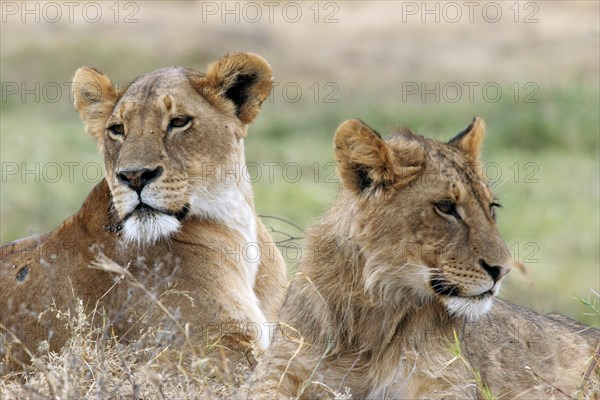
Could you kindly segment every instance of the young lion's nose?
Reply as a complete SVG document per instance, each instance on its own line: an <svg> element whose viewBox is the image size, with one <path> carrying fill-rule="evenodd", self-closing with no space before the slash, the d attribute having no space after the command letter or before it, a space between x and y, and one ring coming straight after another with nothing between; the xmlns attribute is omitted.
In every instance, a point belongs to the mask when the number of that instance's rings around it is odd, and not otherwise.
<svg viewBox="0 0 600 400"><path fill-rule="evenodd" d="M482 258L479 261L480 266L488 273L495 283L499 281L503 277L510 271L510 268L504 266L496 265L490 265L486 263Z"/></svg>
<svg viewBox="0 0 600 400"><path fill-rule="evenodd" d="M152 170L147 168L122 170L117 173L117 177L119 181L130 188L135 191L139 194L147 184L157 179L161 176L163 172L163 168L160 166Z"/></svg>

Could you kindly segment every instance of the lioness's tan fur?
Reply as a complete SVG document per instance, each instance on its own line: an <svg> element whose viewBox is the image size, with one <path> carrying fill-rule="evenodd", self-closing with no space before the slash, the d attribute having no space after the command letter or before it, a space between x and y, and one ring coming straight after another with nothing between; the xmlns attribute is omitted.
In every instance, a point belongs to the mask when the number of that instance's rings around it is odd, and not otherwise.
<svg viewBox="0 0 600 400"><path fill-rule="evenodd" d="M238 397L245 399L333 398L333 394L349 388L353 399L481 398L490 392L495 398L524 399L575 396L597 396L599 331L561 317L544 316L494 298L501 280L511 266L511 256L497 230L493 208L494 198L478 167L480 148L484 134L483 122L476 118L470 126L447 144L427 139L405 130L385 140L360 121L347 121L339 127L335 139L335 152L343 188L331 210L310 231L303 249L303 257L280 314L280 331ZM448 208L439 201L449 199L456 207Z"/></svg>
<svg viewBox="0 0 600 400"><path fill-rule="evenodd" d="M156 328L162 321L167 332L157 345L168 345L176 337L185 337L201 354L209 344L221 354L224 347L236 351L227 353L242 360L252 359L249 350L268 346L266 321L273 320L282 302L286 283L285 265L269 234L255 213L251 186L239 173L244 164L243 139L262 102L271 91L272 75L269 65L260 56L236 52L210 65L206 74L180 67L165 68L141 76L124 89L115 89L107 77L91 67L79 68L74 79L75 106L104 155L106 177L92 190L79 211L51 233L6 244L1 247L0 284L0 366L11 367L27 365L27 350L35 354L39 341L48 340L51 351L59 350L71 334L49 309L73 310L77 299L82 299L88 311L97 310L103 314L96 319L107 326L105 331L125 340L138 338L150 324ZM126 185L119 173L137 169L161 169L161 175L145 185L139 193ZM89 265L107 258L126 268L132 276L121 281L120 275L101 269L91 269ZM186 127L174 127L173 119L183 115L192 117ZM153 211L135 208L140 201L152 205ZM123 125L123 136L110 130L115 124ZM134 215L138 222L127 227Z"/></svg>

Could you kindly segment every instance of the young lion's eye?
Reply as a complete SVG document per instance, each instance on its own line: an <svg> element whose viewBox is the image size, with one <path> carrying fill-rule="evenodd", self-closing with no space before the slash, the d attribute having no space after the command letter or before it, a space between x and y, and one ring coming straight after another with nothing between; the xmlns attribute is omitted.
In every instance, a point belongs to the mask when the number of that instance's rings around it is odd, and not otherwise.
<svg viewBox="0 0 600 400"><path fill-rule="evenodd" d="M496 208L502 208L502 205L498 203L494 202L495 203L490 204L490 212L495 222L496 219Z"/></svg>
<svg viewBox="0 0 600 400"><path fill-rule="evenodd" d="M120 136L124 135L125 132L124 127L122 124L113 124L115 125L111 125L108 129L112 134L116 136Z"/></svg>
<svg viewBox="0 0 600 400"><path fill-rule="evenodd" d="M455 209L455 205L452 201L448 200L443 200L441 201L436 203L436 206L438 209L440 211L447 214L451 214Z"/></svg>
<svg viewBox="0 0 600 400"><path fill-rule="evenodd" d="M459 214L456 209L456 206L454 202L448 199L445 199L435 203L435 209L440 213L452 216L460 220L461 218Z"/></svg>
<svg viewBox="0 0 600 400"><path fill-rule="evenodd" d="M172 118L170 122L169 123L169 130L173 128L182 128L188 125L191 121L191 117L183 115L184 116L179 116Z"/></svg>

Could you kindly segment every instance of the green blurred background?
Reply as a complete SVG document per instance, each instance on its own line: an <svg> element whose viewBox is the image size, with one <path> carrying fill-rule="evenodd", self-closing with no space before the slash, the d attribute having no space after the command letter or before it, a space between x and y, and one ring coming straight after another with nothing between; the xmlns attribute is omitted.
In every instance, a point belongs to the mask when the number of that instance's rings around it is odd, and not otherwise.
<svg viewBox="0 0 600 400"><path fill-rule="evenodd" d="M600 286L599 153L600 140L599 3L594 1L500 2L474 2L468 7L463 3L423 2L91 2L67 4L36 2L25 3L3 1L0 57L2 92L0 137L1 141L0 242L51 230L76 211L99 176L102 160L73 108L68 84L79 65L94 65L122 86L140 74L163 66L182 65L205 71L206 65L229 51L257 52L270 62L275 72L275 88L250 130L246 146L259 214L287 219L303 229L323 213L336 194L331 141L338 123L357 116L385 134L404 124L421 134L445 140L464 128L476 114L485 118L489 129L485 150L486 172L504 207L499 213L499 228L515 257L527 264L526 273L512 272L500 295L541 312L557 311L598 327L598 314L581 301L590 299L598 309ZM303 236L300 230L275 219L265 218L278 240ZM285 253L292 270L298 255L294 243Z"/></svg>

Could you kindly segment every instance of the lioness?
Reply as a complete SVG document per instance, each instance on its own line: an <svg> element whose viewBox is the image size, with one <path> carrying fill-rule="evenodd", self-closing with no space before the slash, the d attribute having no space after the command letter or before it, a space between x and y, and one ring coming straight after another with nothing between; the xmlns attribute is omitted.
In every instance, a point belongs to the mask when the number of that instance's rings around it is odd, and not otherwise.
<svg viewBox="0 0 600 400"><path fill-rule="evenodd" d="M479 118L446 144L422 137L406 129L385 140L358 119L345 122L338 129L333 143L343 189L333 207L308 234L303 257L279 316L281 328L239 396L252 399L324 398L348 388L354 399L478 398L491 395L506 399L559 397L598 389L598 357L599 331L562 317L544 316L494 298L502 280L512 266L511 256L496 227L494 209L499 206L478 167L481 144L484 136L484 122Z"/></svg>
<svg viewBox="0 0 600 400"><path fill-rule="evenodd" d="M136 338L150 324L158 324L165 316L165 311L184 332L178 332L197 344L219 344L223 347L244 352L249 347L263 349L269 345L268 327L265 322L273 319L283 300L286 278L284 261L255 212L251 185L240 172L244 165L244 138L247 134L247 126L257 115L272 86L272 70L265 60L254 54L237 53L228 55L209 66L206 74L182 67L163 68L140 76L122 90L114 87L106 76L90 66L77 69L73 84L75 107L104 156L106 176L90 193L80 210L51 233L6 244L1 247L0 284L0 360L13 367L27 361L23 347L34 353L38 342L48 340L50 350L58 350L71 334L48 308L52 302L57 310L70 311L80 298L89 310L104 310L109 332L125 338ZM88 268L98 260L106 266L118 264L126 268L130 274L115 274L105 270ZM129 275L122 282L119 275Z"/></svg>

